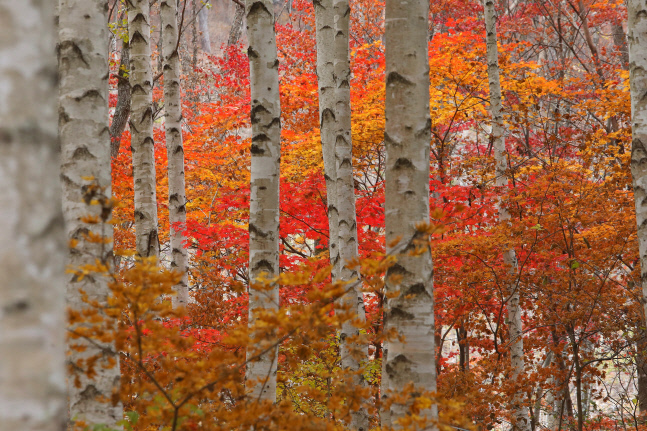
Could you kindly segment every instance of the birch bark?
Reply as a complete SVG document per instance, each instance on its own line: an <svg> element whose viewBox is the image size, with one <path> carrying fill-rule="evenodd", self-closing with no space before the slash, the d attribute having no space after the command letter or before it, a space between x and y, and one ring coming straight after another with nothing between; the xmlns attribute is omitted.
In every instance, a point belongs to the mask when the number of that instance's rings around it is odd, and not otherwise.
<svg viewBox="0 0 647 431"><path fill-rule="evenodd" d="M505 142L502 109L496 26L496 13L494 0L485 0L484 4L488 71L490 95L490 106L492 118L492 135L496 169L496 177L495 186L500 187L506 187L508 183L507 178L507 152ZM521 318L520 295L517 283L511 283L507 288L508 300L507 304L508 324L510 336L510 351L512 371L512 377L516 382L523 375L525 364L523 341L523 330ZM530 424L527 407L524 403L525 399L523 393L519 392L514 395L512 400L513 416L513 431L530 431ZM517 272L517 261L514 249L506 249L503 253L504 262L510 269L510 275L515 276ZM506 224L510 223L510 215L504 205L499 201L498 208L499 223Z"/></svg>
<svg viewBox="0 0 647 431"><path fill-rule="evenodd" d="M181 127L182 113L181 88L180 81L181 68L178 47L179 34L177 20L178 0L163 0L160 5L162 31L164 66L163 65L164 83L165 129L168 160L169 213L170 235L170 245L172 252L171 268L182 273L182 278L179 284L175 286L177 295L174 301L176 306L186 306L189 300L188 287L188 259L187 250L184 246L184 236L180 227L186 223L186 201L183 140Z"/></svg>
<svg viewBox="0 0 647 431"><path fill-rule="evenodd" d="M89 188L98 186L100 193L107 197L111 195L111 165L108 103L109 49L108 14L107 3L101 0L61 0L59 4L59 76L60 82L59 125L62 153L61 175L63 190L63 209L66 222L68 240L78 241L78 245L69 252L68 265L73 268L94 264L97 259L108 265L112 265L112 226L102 219L103 208L99 205L89 205L83 198ZM90 379L81 375L79 388L70 381L68 388L70 403L70 417L72 421L81 420L90 424L104 424L114 428L123 417L122 405L111 402L113 392L118 392L120 373L114 343L87 343L85 352L70 351L68 359L73 363L82 358L99 355L106 361L115 359L118 365L105 369L99 361L96 377ZM86 307L81 297L80 290L86 292L91 300L104 304L109 292L107 278L99 276L85 277L81 280L73 274L68 278L67 293L67 306L79 310ZM85 239L89 232L110 240L109 244L98 244ZM91 224L80 221L86 216L95 216L103 223Z"/></svg>
<svg viewBox="0 0 647 431"><path fill-rule="evenodd" d="M628 18L628 41L632 119L632 137L631 170L636 210L637 232L641 269L641 278L643 313L643 322L647 322L647 147L647 91L647 2L643 0L628 0L627 4ZM638 352L639 367L644 367L645 352ZM647 410L647 406L641 403L641 411ZM644 344L641 339L638 349L641 349ZM644 370L639 370L639 375L643 374Z"/></svg>
<svg viewBox="0 0 647 431"><path fill-rule="evenodd" d="M386 0L385 24L386 93L385 98L386 120L385 128L386 166L385 216L387 253L396 255L399 261L388 271L386 289L389 294L399 291L398 296L386 299L384 310L384 331L396 330L405 340L396 339L385 342L383 357L382 398L387 400L389 391L401 392L406 384L414 384L422 390L436 391L433 267L429 248L417 257L407 255L417 247L417 240L427 247L427 236L417 232L416 224L429 222L429 160L431 133L429 101L428 22L429 0ZM389 409L382 412L382 425L400 428L395 421L407 415L409 405L394 405ZM438 415L436 405L419 412L432 420ZM400 276L398 284L393 281L392 276Z"/></svg>
<svg viewBox="0 0 647 431"><path fill-rule="evenodd" d="M203 4L199 5L200 9L198 13L198 25L200 36L200 46L203 52L210 55L212 54L210 36L208 20L208 1L203 0Z"/></svg>
<svg viewBox="0 0 647 431"><path fill-rule="evenodd" d="M363 296L358 270L348 267L348 262L356 260L358 256L357 228L352 158L352 141L350 87L351 73L350 69L349 30L350 7L348 0L333 0L334 42L335 127L334 150L336 176L335 185L335 197L338 214L338 273L340 281L348 283L354 287L341 298L341 304L348 307L355 320L363 321L365 317ZM350 320L343 323L340 334L340 352L342 368L355 373L353 384L359 386L364 384L360 371L361 360L366 360L368 353L367 347L348 340L359 337L359 329ZM369 430L369 419L365 407L359 407L351 413L350 429L364 431Z"/></svg>
<svg viewBox="0 0 647 431"><path fill-rule="evenodd" d="M333 0L314 1L317 51L317 70L319 94L320 133L324 166L324 174L326 182L327 207L329 227L329 250L330 262L333 267L332 279L336 281L339 276L339 257L338 242L339 230L336 181L337 183L335 148L335 105L336 95L334 77L335 32L334 27Z"/></svg>
<svg viewBox="0 0 647 431"><path fill-rule="evenodd" d="M151 49L150 48L150 8L148 0L128 0L128 23L130 50L130 58L131 108L130 125L133 162L136 247L138 255L142 257L158 256L159 252L158 224L156 194L156 181L153 130Z"/></svg>
<svg viewBox="0 0 647 431"><path fill-rule="evenodd" d="M3 18L3 25L0 29L0 220L0 363L0 428L10 430L41 431L59 431L65 429L65 347L64 260L66 249L60 199L59 156L57 133L55 32L54 23L54 2L0 0L0 14Z"/></svg>
<svg viewBox="0 0 647 431"><path fill-rule="evenodd" d="M277 276L279 272L279 222L280 134L281 130L277 48L275 38L273 6L271 0L246 0L247 35L249 43L248 54L250 66L252 143L251 148L251 187L249 224L250 246L249 280L251 284L258 281L260 275L264 273L270 277ZM262 385L255 385L250 388L254 399L276 401L276 378L278 351L275 347L256 360L248 363L247 378L252 384L261 380ZM279 303L278 286L274 286L271 290L254 290L250 288L249 303L249 324L254 325L257 310L277 310Z"/></svg>

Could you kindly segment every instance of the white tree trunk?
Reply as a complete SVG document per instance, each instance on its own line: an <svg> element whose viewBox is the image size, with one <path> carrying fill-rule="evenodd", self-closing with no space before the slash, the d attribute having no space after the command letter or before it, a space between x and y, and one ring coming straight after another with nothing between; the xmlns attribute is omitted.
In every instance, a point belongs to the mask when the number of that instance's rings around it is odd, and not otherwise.
<svg viewBox="0 0 647 431"><path fill-rule="evenodd" d="M57 133L55 32L54 25L54 2L0 0L3 21L2 36L0 40L0 220L0 363L0 428L4 430L39 431L60 431L66 427L65 360L65 335L64 272L66 247L60 201L59 160Z"/></svg>
<svg viewBox="0 0 647 431"><path fill-rule="evenodd" d="M246 0L247 33L249 44L248 53L250 68L252 141L251 150L251 188L249 226L250 246L249 281L253 284L263 272L270 277L277 276L279 272L279 214L280 144L280 105L277 50L275 36L273 6L271 0ZM256 360L249 362L247 370L247 379L253 382L261 380L265 383L251 387L253 398L276 401L276 375L278 355L278 349L273 349ZM253 326L255 319L255 310L277 310L279 303L278 285L270 290L262 291L250 289L249 302L249 323Z"/></svg>
<svg viewBox="0 0 647 431"><path fill-rule="evenodd" d="M647 100L645 96L647 92L647 3L643 0L628 0L627 4L628 12L628 29L630 72L630 84L632 115L632 148L631 169L633 183L637 222L643 298L647 298L647 147ZM647 301L643 300L643 312L647 319Z"/></svg>
<svg viewBox="0 0 647 431"><path fill-rule="evenodd" d="M59 4L59 72L60 86L59 129L62 152L61 174L63 189L63 206L68 239L78 241L78 245L70 250L68 264L72 269L94 264L97 259L109 266L112 265L112 225L108 223L108 214L102 218L102 205L88 205L83 199L90 187L100 187L99 193L109 198L111 194L111 166L108 100L108 77L109 35L107 9L104 0L61 0ZM73 421L81 420L90 424L104 424L114 428L123 417L122 405L111 402L113 392L119 392L120 371L114 343L81 342L86 348L85 352L69 351L68 360L73 363L84 358L100 355L106 360L116 360L118 365L105 369L99 361L96 377L90 379L82 375L80 379L81 387L76 387L71 380L68 385L70 404L70 417ZM104 304L109 292L107 278L97 275L88 276L80 280L75 274L68 278L67 303L69 307L78 310L87 307L81 299L81 289L93 300ZM110 240L109 244L99 244L85 240L88 232ZM95 216L101 223L91 224L80 221L85 216Z"/></svg>
<svg viewBox="0 0 647 431"><path fill-rule="evenodd" d="M165 123L168 165L170 244L172 252L171 268L183 274L182 280L175 287L177 294L174 303L179 306L186 306L189 300L188 287L188 259L187 250L184 246L184 236L181 230L175 226L186 224L186 201L183 142L181 125L182 115L182 107L180 77L181 69L178 47L177 0L163 0L160 5L160 9L163 45L163 56Z"/></svg>
<svg viewBox="0 0 647 431"><path fill-rule="evenodd" d="M200 9L198 13L198 27L200 35L200 46L203 52L210 55L212 53L208 19L209 8L207 7L208 1L202 0L204 1L198 4Z"/></svg>
<svg viewBox="0 0 647 431"><path fill-rule="evenodd" d="M352 141L350 87L351 73L350 69L349 30L350 7L348 0L333 0L334 44L335 126L334 146L336 177L336 205L338 212L338 227L339 279L352 285L352 290L342 297L340 302L349 307L351 312L363 322L365 316L364 304L358 270L347 267L348 262L356 260L358 256L358 245L352 155ZM362 346L346 340L350 337L358 337L359 331L352 321L342 323L340 335L340 347L341 365L343 369L358 372L362 361L367 359L368 351L366 345ZM369 418L365 408L360 408L351 413L350 429L364 431L369 430ZM361 375L356 375L353 384L364 385Z"/></svg>
<svg viewBox="0 0 647 431"><path fill-rule="evenodd" d="M399 292L398 297L386 299L384 310L384 331L396 330L406 341L396 339L386 342L383 355L382 398L387 399L389 390L399 392L408 384L412 383L423 390L436 391L436 367L435 360L433 266L429 248L419 256L406 256L415 249L414 238L426 246L428 237L417 232L416 224L429 222L429 156L431 139L429 101L428 27L429 0L387 0L385 23L386 93L385 98L386 120L385 128L386 164L385 220L387 252L398 256L398 262L387 272L387 293ZM382 412L383 426L397 426L396 421L407 414L409 406L396 405ZM431 419L437 416L436 405L419 413ZM392 276L399 276L399 284L392 281Z"/></svg>
<svg viewBox="0 0 647 431"><path fill-rule="evenodd" d="M484 8L485 16L488 73L490 93L490 106L492 118L492 135L496 169L496 179L495 184L498 188L507 186L507 153L504 134L504 126L502 114L502 101L498 57L496 25L496 13L494 0L485 0ZM523 375L525 365L523 343L523 330L521 317L520 296L518 283L511 283L508 287L508 300L507 304L508 322L510 337L510 351L512 371L512 378L516 381ZM530 424L527 405L525 407L525 395L517 392L512 399L513 417L513 431L530 431ZM510 274L514 277L517 272L517 261L514 249L508 249L503 252L504 262L510 269ZM500 201L498 207L499 222L503 224L510 223L510 214Z"/></svg>
<svg viewBox="0 0 647 431"><path fill-rule="evenodd" d="M336 180L337 182L335 151L335 103L336 95L334 77L334 29L333 0L314 1L316 27L317 59L317 70L319 95L320 132L324 165L324 174L326 182L327 200L327 208L329 227L329 250L330 262L333 267L332 279L337 280L339 276L338 224L338 218Z"/></svg>
<svg viewBox="0 0 647 431"><path fill-rule="evenodd" d="M134 183L134 211L136 235L136 250L140 257L158 256L159 252L158 224L156 194L156 180L153 131L151 50L150 45L150 13L149 0L128 0L128 24L130 48L130 80L132 92L130 124Z"/></svg>
<svg viewBox="0 0 647 431"><path fill-rule="evenodd" d="M632 119L632 140L631 169L636 212L637 230L641 271L641 278L643 313L643 322L647 321L647 146L647 90L647 2L643 0L627 0L628 20L628 41ZM645 354L638 352L637 366L643 366ZM645 411L645 407L641 401L640 410ZM638 345L640 349L644 342L640 341ZM644 397L640 396L638 400L642 401ZM637 372L641 376L641 369ZM638 389L643 389L641 384Z"/></svg>

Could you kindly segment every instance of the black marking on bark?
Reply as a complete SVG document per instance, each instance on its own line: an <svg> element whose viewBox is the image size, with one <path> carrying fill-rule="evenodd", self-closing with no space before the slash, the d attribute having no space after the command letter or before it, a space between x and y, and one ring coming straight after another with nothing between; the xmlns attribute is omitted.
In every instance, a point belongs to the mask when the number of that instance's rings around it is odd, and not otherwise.
<svg viewBox="0 0 647 431"><path fill-rule="evenodd" d="M249 46L247 52L248 58L252 59L256 59L260 57L259 53L258 52L254 50L252 46Z"/></svg>
<svg viewBox="0 0 647 431"><path fill-rule="evenodd" d="M264 3L260 1L256 1L251 5L247 14L248 19L248 21L250 16L260 13L264 13L270 18L272 18L272 14L267 8Z"/></svg>
<svg viewBox="0 0 647 431"><path fill-rule="evenodd" d="M413 320L415 317L415 315L411 313L405 311L398 307L393 307L389 312L389 316L396 319L403 320Z"/></svg>
<svg viewBox="0 0 647 431"><path fill-rule="evenodd" d="M397 72L390 72L387 76L386 83L387 87L391 85L415 86L415 84L407 78Z"/></svg>
<svg viewBox="0 0 647 431"><path fill-rule="evenodd" d="M412 362L404 355L400 354L391 360L387 362L385 368L389 376L401 376L404 374L409 374L411 367Z"/></svg>
<svg viewBox="0 0 647 431"><path fill-rule="evenodd" d="M74 160L88 160L95 159L95 158L90 152L85 145L80 147L76 148L72 156L73 161Z"/></svg>
<svg viewBox="0 0 647 431"><path fill-rule="evenodd" d="M146 136L143 141L142 144L145 145L149 145L154 146L154 141L152 137L150 136Z"/></svg>
<svg viewBox="0 0 647 431"><path fill-rule="evenodd" d="M147 92L143 86L142 84L133 84L131 88L131 94L134 95L139 92L140 93L144 95L148 94L147 93Z"/></svg>
<svg viewBox="0 0 647 431"><path fill-rule="evenodd" d="M414 165L413 164L410 159L406 158L398 158L395 163L393 167L394 170L415 169Z"/></svg>
<svg viewBox="0 0 647 431"><path fill-rule="evenodd" d="M141 20L142 21L146 24L147 24L147 20L145 15L142 13L140 12L135 15L136 16L132 19L132 23L136 23L136 22Z"/></svg>
<svg viewBox="0 0 647 431"><path fill-rule="evenodd" d="M17 301L11 302L3 307L3 311L8 314L21 313L26 312L30 307L29 301L24 300L15 300Z"/></svg>
<svg viewBox="0 0 647 431"><path fill-rule="evenodd" d="M422 283L417 283L411 286L410 286L406 293L406 295L414 295L418 296L422 295L424 296L431 297L427 291L424 284Z"/></svg>
<svg viewBox="0 0 647 431"><path fill-rule="evenodd" d="M149 121L153 122L152 121L153 115L152 107L148 105L142 114L140 122ZM151 139L152 142L152 136L150 139Z"/></svg>
<svg viewBox="0 0 647 431"><path fill-rule="evenodd" d="M398 275L404 276L410 274L408 270L405 267L398 263L395 263L394 265L389 268L387 272L387 276Z"/></svg>
<svg viewBox="0 0 647 431"><path fill-rule="evenodd" d="M253 142L251 146L251 153L252 155L261 156L265 154L265 150L260 146Z"/></svg>
<svg viewBox="0 0 647 431"><path fill-rule="evenodd" d="M70 121L71 119L69 115L67 113L63 106L60 106L59 109L58 114L59 112L59 125L64 125Z"/></svg>
<svg viewBox="0 0 647 431"><path fill-rule="evenodd" d="M428 118L424 127L416 132L415 135L416 138L424 138L430 135L431 131L431 120L432 119Z"/></svg>
<svg viewBox="0 0 647 431"><path fill-rule="evenodd" d="M266 127L268 128L268 129L273 127L276 126L280 128L281 126L280 118L278 117L274 117Z"/></svg>
<svg viewBox="0 0 647 431"><path fill-rule="evenodd" d="M139 43L144 44L148 44L148 40L138 31L134 32L130 41L130 46L132 47Z"/></svg>
<svg viewBox="0 0 647 431"><path fill-rule="evenodd" d="M325 108L321 113L320 128L324 128L324 122L334 122L335 120L335 115L333 110L329 108Z"/></svg>
<svg viewBox="0 0 647 431"><path fill-rule="evenodd" d="M89 67L89 64L86 60L81 49L72 41L67 40L60 43L59 46L59 52L61 52L61 61L68 61L72 59L76 59L80 60L87 67Z"/></svg>
<svg viewBox="0 0 647 431"><path fill-rule="evenodd" d="M94 98L103 99L103 98L100 92L96 90L92 89L85 92L80 96L73 99L78 102L86 98Z"/></svg>
<svg viewBox="0 0 647 431"><path fill-rule="evenodd" d="M274 270L273 266L268 260L264 259L262 259L255 264L253 268L253 271L258 273L259 271L263 273L263 269L269 274L274 274Z"/></svg>
<svg viewBox="0 0 647 431"><path fill-rule="evenodd" d="M278 69L279 65L279 63L278 59L275 59L275 60L272 66L272 69Z"/></svg>
<svg viewBox="0 0 647 431"><path fill-rule="evenodd" d="M252 137L252 143L255 144L266 144L272 141L271 140L265 133L258 133Z"/></svg>
<svg viewBox="0 0 647 431"><path fill-rule="evenodd" d="M266 238L270 236L268 232L264 232L257 228L254 224L250 223L248 229L250 236L254 235L262 238Z"/></svg>
<svg viewBox="0 0 647 431"><path fill-rule="evenodd" d="M156 249L157 247L157 252L159 252L159 243L158 234L157 230L151 230L148 235L147 253L147 257L153 256L154 255L158 253L156 253Z"/></svg>
<svg viewBox="0 0 647 431"><path fill-rule="evenodd" d="M352 162L350 158L344 158L341 162L339 166L339 168L342 168L346 166L349 168L352 168Z"/></svg>
<svg viewBox="0 0 647 431"><path fill-rule="evenodd" d="M261 120L260 115L263 114L270 114L270 112L264 105L258 104L254 106L253 107L250 114L252 124L256 124L260 122Z"/></svg>
<svg viewBox="0 0 647 431"><path fill-rule="evenodd" d="M390 145L401 148L402 146L402 144L400 142L396 141L390 137L390 136L386 131L384 134L385 147L387 147Z"/></svg>

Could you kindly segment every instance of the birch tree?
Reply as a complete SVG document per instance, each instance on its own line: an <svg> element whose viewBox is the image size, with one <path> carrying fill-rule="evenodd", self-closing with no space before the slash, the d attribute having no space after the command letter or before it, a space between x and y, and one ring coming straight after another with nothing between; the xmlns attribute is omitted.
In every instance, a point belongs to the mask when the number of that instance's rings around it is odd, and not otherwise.
<svg viewBox="0 0 647 431"><path fill-rule="evenodd" d="M164 95L166 140L168 159L168 170L170 242L172 254L171 268L183 273L181 281L175 288L177 293L176 304L182 306L187 306L189 297L188 292L188 258L187 251L183 244L184 236L180 227L186 222L186 199L184 165L184 154L181 124L182 116L182 108L180 79L181 69L178 46L177 0L163 0L160 5L160 10L162 31L164 64L163 68L164 80Z"/></svg>
<svg viewBox="0 0 647 431"><path fill-rule="evenodd" d="M404 339L386 340L383 355L382 392L383 403L389 398L389 391L401 392L407 384L414 384L422 390L436 391L436 368L435 361L433 266L427 236L415 228L418 223L429 223L429 163L431 132L429 97L428 24L429 0L387 0L385 19L385 57L386 61L385 128L386 167L385 216L387 252L397 256L398 261L387 273L387 295L384 308L384 331L396 330ZM382 411L382 425L399 428L396 421L407 414L408 406L395 404ZM436 406L421 410L420 415L433 419L437 416ZM415 256L409 254L421 245L427 249ZM388 297L397 292L397 297ZM396 283L393 276L400 278Z"/></svg>
<svg viewBox="0 0 647 431"><path fill-rule="evenodd" d="M110 135L108 125L108 76L109 36L107 11L104 0L75 1L61 0L59 4L59 76L60 80L59 125L62 153L61 173L63 190L63 206L68 239L79 244L69 250L68 267L75 268L94 264L97 259L109 266L112 260L112 227L102 215L103 208L99 205L91 205L87 196L93 188L99 195L110 196L111 174ZM70 401L70 417L73 421L80 420L90 424L103 424L113 427L123 418L122 405L111 403L112 393L118 391L120 372L114 344L80 342L87 348L82 352L71 350L67 359L73 364L84 358L98 355L105 360L99 363L95 377L80 376L80 386L70 383L68 387ZM81 289L93 300L105 303L109 291L106 277L96 276L80 278L75 274L69 277L66 296L68 306L79 311L86 306L80 294ZM97 243L88 239L88 233L104 237L108 243ZM101 222L92 224L82 221L88 215ZM118 365L107 367L101 366L115 359Z"/></svg>
<svg viewBox="0 0 647 431"><path fill-rule="evenodd" d="M0 218L0 347L0 428L10 430L41 431L59 431L65 428L65 351L64 257L66 248L60 200L59 161L56 122L56 75L54 2L0 0L3 22L0 44Z"/></svg>
<svg viewBox="0 0 647 431"><path fill-rule="evenodd" d="M631 106L632 112L632 137L631 172L633 179L633 186L636 211L637 231L641 269L641 282L643 301L643 322L647 321L647 161L647 100L645 96L647 92L647 3L643 0L628 0L627 4L628 14L628 28ZM640 366L644 367L644 353L638 355ZM644 397L639 397L641 402L640 407L642 411L646 410Z"/></svg>
<svg viewBox="0 0 647 431"><path fill-rule="evenodd" d="M156 181L153 130L152 91L153 84L151 62L150 33L150 8L148 0L128 0L128 25L130 54L131 115L129 124L131 133L131 142L133 161L134 191L134 211L136 235L136 248L138 255L142 257L157 256L159 252L158 225L156 194Z"/></svg>
<svg viewBox="0 0 647 431"><path fill-rule="evenodd" d="M208 14L208 1L203 0L203 1L199 3L199 10L197 18L198 23L198 27L200 35L200 46L203 52L210 55L212 53L211 48L211 44L209 28L208 19L209 15Z"/></svg>
<svg viewBox="0 0 647 431"><path fill-rule="evenodd" d="M324 175L326 183L326 192L329 233L329 254L330 262L333 267L333 280L337 280L339 275L338 267L339 261L338 241L339 231L338 212L336 203L337 199L336 182L337 182L335 148L335 109L336 95L334 77L334 50L335 46L333 4L333 0L314 1L315 14L318 90L319 98L320 134L324 164Z"/></svg>
<svg viewBox="0 0 647 431"><path fill-rule="evenodd" d="M496 169L496 175L495 186L504 188L508 186L507 173L507 153L504 134L504 126L502 114L502 102L498 56L496 25L496 13L494 0L485 0L484 5L486 32L486 38L488 73L490 96L490 107L492 119L492 135ZM507 287L507 308L508 326L510 337L510 352L512 371L512 379L518 381L523 374L525 365L523 342L523 330L521 317L520 294L517 283L512 282ZM512 400L513 416L513 431L530 431L530 425L527 408L524 403L526 396L520 391L514 395ZM517 272L517 261L514 248L504 249L503 256L505 264L508 268L513 279ZM510 215L503 203L499 201L497 210L500 224L510 224Z"/></svg>
<svg viewBox="0 0 647 431"><path fill-rule="evenodd" d="M280 130L281 132L277 49L275 35L273 6L271 0L246 0L247 33L249 44L248 53L250 68L252 143L251 148L251 184L249 230L250 241L249 248L250 261L249 266L250 293L249 298L249 324L254 325L256 312L262 310L277 310L279 302L278 286L274 286L271 290L255 290L251 288L252 284L259 281L261 274L271 277L279 274L279 230ZM248 363L246 378L251 382L262 381L262 385L252 386L252 396L257 399L272 401L276 401L276 378L278 350L275 348Z"/></svg>
<svg viewBox="0 0 647 431"><path fill-rule="evenodd" d="M334 152L335 162L335 197L338 216L337 241L339 258L338 271L340 281L348 283L350 291L341 298L341 303L349 307L349 311L361 321L365 318L363 295L358 271L354 268L349 267L348 263L357 259L358 254L357 228L353 172L350 85L351 73L350 69L349 30L350 7L348 0L333 0L334 42L334 51L335 121ZM359 385L363 384L360 372L361 360L367 358L367 346L361 346L351 340L359 335L359 331L351 319L342 324L340 335L341 368L356 372L354 384ZM368 416L364 407L351 412L350 428L354 430L368 430L369 426Z"/></svg>

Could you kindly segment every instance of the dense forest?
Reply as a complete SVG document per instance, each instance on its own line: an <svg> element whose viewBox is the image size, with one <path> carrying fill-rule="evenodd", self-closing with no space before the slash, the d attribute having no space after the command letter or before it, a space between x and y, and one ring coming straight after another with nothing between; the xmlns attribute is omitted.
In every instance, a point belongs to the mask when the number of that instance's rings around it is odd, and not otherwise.
<svg viewBox="0 0 647 431"><path fill-rule="evenodd" d="M409 430L540 431L647 430L647 1L635 0L0 0L0 430L52 431Z"/></svg>

